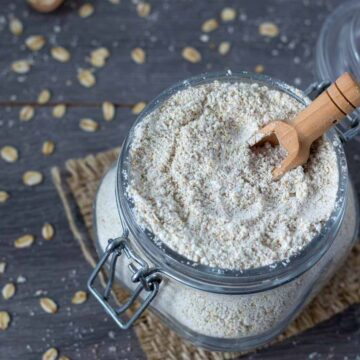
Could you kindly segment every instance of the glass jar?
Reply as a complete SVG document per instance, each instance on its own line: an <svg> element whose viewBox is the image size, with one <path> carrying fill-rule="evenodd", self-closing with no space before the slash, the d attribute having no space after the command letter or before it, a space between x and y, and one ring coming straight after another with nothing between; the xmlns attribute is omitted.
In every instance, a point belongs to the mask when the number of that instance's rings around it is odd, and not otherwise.
<svg viewBox="0 0 360 360"><path fill-rule="evenodd" d="M334 81L342 74L347 71L352 73L360 80L360 0L350 0L344 2L331 13L325 21L320 32L316 47L316 57L315 55L316 73L319 81ZM359 118L360 120L360 110L356 109L353 114L348 116L346 121L339 125L340 135L344 141L348 141L359 133L360 129ZM344 127L345 122L345 127L350 126L352 130L345 132Z"/></svg>
<svg viewBox="0 0 360 360"><path fill-rule="evenodd" d="M356 238L358 229L358 212L357 203L348 173L346 160L342 144L334 129L326 135L330 141L336 154L339 172L339 184L336 203L331 216L319 235L315 238L298 254L287 261L244 271L227 270L205 266L189 261L154 239L151 233L137 225L132 209L132 205L126 194L126 186L129 180L129 148L133 139L134 127L173 94L189 86L197 86L214 81L259 83L286 93L304 105L308 104L310 100L304 93L282 82L266 76L243 72L235 74L228 72L199 76L177 84L164 92L150 103L134 124L125 141L118 161L104 177L98 191L94 207L94 220L98 249L101 260L89 279L88 287L103 307L122 329L128 328L148 306L171 328L180 335L194 344L211 350L224 351L242 351L262 345L278 335L313 297L333 274L350 250ZM113 281L117 281L131 292L131 298L119 307L111 306L109 295ZM95 279L103 266L107 267L110 279L103 295L94 285ZM123 314L138 299L142 304L130 319L123 318ZM311 89L319 92L324 87L312 85Z"/></svg>
<svg viewBox="0 0 360 360"><path fill-rule="evenodd" d="M323 25L317 42L316 51L316 71L319 79L335 81L340 75L346 71L350 71L358 78L360 78L360 2L357 0L344 1L326 20Z"/></svg>

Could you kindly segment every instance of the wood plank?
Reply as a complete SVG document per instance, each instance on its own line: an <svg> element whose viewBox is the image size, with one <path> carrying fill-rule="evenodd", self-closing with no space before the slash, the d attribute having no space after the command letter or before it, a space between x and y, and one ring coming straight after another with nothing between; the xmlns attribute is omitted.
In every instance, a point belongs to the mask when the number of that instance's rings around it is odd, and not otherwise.
<svg viewBox="0 0 360 360"><path fill-rule="evenodd" d="M360 317L360 306L353 306L342 313L308 331L301 335L287 340L244 358L249 360L288 359L294 360L313 359L357 359L359 354L360 340L358 333L360 329L360 324L358 320ZM292 347L293 351L289 351Z"/></svg>
<svg viewBox="0 0 360 360"><path fill-rule="evenodd" d="M163 89L176 81L207 70L239 69L252 70L256 64L264 64L267 73L292 83L298 78L302 80L300 87L304 87L315 78L313 60L316 38L323 19L341 0L302 1L294 0L270 0L260 3L252 0L213 2L170 1L162 2L152 1L153 13L148 20L139 18L131 1L123 0L120 6L113 6L107 1L94 1L96 9L95 16L80 20L72 8L81 4L72 2L55 14L41 15L28 10L23 0L17 0L3 6L0 12L7 19L12 14L22 18L25 26L25 33L17 41L9 33L0 16L0 82L0 148L7 144L16 146L20 153L20 160L12 165L0 160L0 189L9 190L11 197L8 202L0 205L0 260L8 263L6 273L0 277L0 287L21 275L27 278L26 282L18 285L18 291L14 298L7 302L0 298L0 309L6 309L13 315L13 321L7 332L0 332L0 359L39 359L47 347L54 346L73 359L138 359L144 357L132 331L119 331L92 298L77 308L69 304L74 291L84 288L90 270L71 234L60 202L50 179L49 168L54 165L62 165L67 158L80 157L120 145L135 118L129 107L139 100L150 100ZM265 359L344 358L357 358L359 345L360 304L340 315L300 336L243 358ZM91 89L83 89L75 80L77 68L86 65L85 58L91 49L103 44L111 49L112 55L106 67L97 71L97 85ZM67 64L60 64L49 58L49 44L38 54L32 55L22 45L27 35L46 33L51 42L70 48L74 60ZM37 107L34 119L26 124L19 121L18 112L23 104L34 102L39 91L48 87L53 93L52 104L65 102L70 106L63 119L54 119L51 114L52 106ZM223 26L210 35L209 44L200 40L200 27L203 20L216 16L225 5L234 6L243 16L233 24ZM36 63L24 80L8 71L11 61L33 55ZM348 157L356 188L360 190L359 140L347 145ZM269 20L275 21L286 38L266 40L260 37L257 30L259 23ZM38 303L37 290L42 290L60 304L59 313L55 315L44 314ZM192 45L200 49L204 59L202 63L193 65L182 60L180 54L184 45ZM44 183L37 187L29 188L23 185L21 179L23 172L30 169L44 172ZM111 122L102 121L100 105L103 100L110 100L120 105L115 119ZM28 232L37 235L36 243L29 249L15 249L12 242L20 235ZM82 117L90 117L100 122L101 128L98 133L86 133L79 129L78 122ZM130 50L136 46L143 46L148 54L148 63L136 66L130 59ZM46 221L52 222L56 229L55 239L50 242L40 240L41 225ZM228 56L222 57L208 45L225 40L232 41L233 47ZM55 154L45 158L40 151L42 142L49 139L56 142ZM66 86L67 80L73 81L74 85ZM280 52L272 55L274 48Z"/></svg>
<svg viewBox="0 0 360 360"><path fill-rule="evenodd" d="M31 12L23 20L25 29L24 34L19 39L15 39L6 28L2 31L0 66L1 72L0 103L15 99L14 101L34 101L45 83L54 92L54 100L70 102L100 102L104 100L125 103L134 103L141 100L149 100L175 82L206 71L217 71L230 68L234 71L253 71L255 66L260 63L264 65L268 74L291 83L297 78L301 78L302 82L299 86L307 86L314 78L313 70L314 50L319 30L324 17L340 0L334 0L326 2L305 2L306 6L298 0L286 0L286 7L283 0L273 0L263 5L260 9L256 1L246 0L240 3L234 0L226 3L237 9L242 20L221 25L217 30L209 34L209 42L200 41L202 22L211 17L219 18L219 13L224 6L223 2L214 2L209 6L204 7L203 2L172 1L167 4L155 1L152 5L152 15L147 19L136 16L135 5L128 1L124 1L116 7L107 1L95 2L96 10L94 15L86 19L80 19L76 12L64 6L57 14L43 15ZM100 45L108 47L112 54L106 66L96 71L97 83L95 87L87 90L78 84L76 77L79 67L90 67L85 59L91 50ZM33 54L22 45L27 35L44 34L48 39L48 44L38 53ZM19 76L9 71L10 63L21 58L29 58L35 62L28 76ZM272 39L266 38L258 34L258 27L261 22L270 20L279 25L282 36ZM72 59L69 63L60 63L49 57L49 50L52 44L64 46L71 51ZM203 61L197 64L189 64L180 57L182 48L189 45L194 46L202 53ZM131 50L138 46L144 48L147 54L147 62L143 65L135 64L130 57ZM219 54L216 48L219 43L226 40L232 42L232 49L228 55L224 57Z"/></svg>
<svg viewBox="0 0 360 360"><path fill-rule="evenodd" d="M1 163L0 188L9 191L11 197L6 204L0 205L0 261L6 261L7 265L6 273L0 277L0 289L7 281L15 281L21 275L26 278L26 282L17 286L18 290L14 298L7 302L0 298L0 309L9 311L13 319L8 331L0 333L1 358L6 355L6 359L39 359L44 351L51 346L61 349L61 353L71 355L73 359L79 358L96 359L101 356L108 359L135 357L141 357L141 351L131 330L126 332L118 331L92 297L84 305L78 306L71 305L71 297L75 291L86 288L85 284L91 270L81 255L80 250L71 233L61 204L50 178L50 166L63 164L64 160L73 156L83 156L90 152L96 152L117 145L131 124L133 119L129 109L120 109L116 119L112 122L106 123L101 119L101 129L98 134L86 133L78 128L79 118L93 116L100 120L100 109L69 109L64 119L54 119L51 115L51 108L42 108L36 112L34 119L26 124L17 120L18 108L0 109L1 129L1 145L6 144L16 145L20 153L20 160L14 164ZM22 184L21 176L28 169L43 171L45 181L37 187L30 188ZM40 296L48 296L56 300L59 306L59 312L54 315L45 314L38 304ZM36 243L28 249L15 249L13 243L15 239L25 233L36 234ZM51 222L57 231L54 240L46 241L41 239L41 227L44 222ZM45 158L40 151L43 139L53 139L56 144L55 154ZM38 290L44 291L39 295L35 295Z"/></svg>

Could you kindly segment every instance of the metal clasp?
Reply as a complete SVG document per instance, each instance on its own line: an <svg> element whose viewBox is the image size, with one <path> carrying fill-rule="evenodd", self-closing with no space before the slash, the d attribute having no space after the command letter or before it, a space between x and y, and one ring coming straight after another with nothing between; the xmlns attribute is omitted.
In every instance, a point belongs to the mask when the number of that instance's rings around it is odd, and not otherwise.
<svg viewBox="0 0 360 360"><path fill-rule="evenodd" d="M141 315L158 293L161 277L155 268L149 268L148 264L134 252L128 242L126 233L121 237L109 240L108 245L103 255L93 271L87 283L88 289L117 324L122 329L128 329ZM131 279L132 283L138 283L137 287L125 303L117 307L113 307L109 302L109 298L112 289L115 276L117 259L124 253L130 261L129 268L132 274ZM109 268L109 274L107 283L103 294L95 288L94 283L98 275L110 257ZM141 305L127 321L120 316L134 304L135 300L139 297L143 290L148 293Z"/></svg>
<svg viewBox="0 0 360 360"><path fill-rule="evenodd" d="M356 110L351 114L347 115L345 119L335 126L335 128L342 142L344 143L352 139L356 136L360 134L360 110ZM307 96L312 99L313 99L320 95L324 91L331 85L331 81L324 81L319 83L317 82L311 84L304 92L305 96Z"/></svg>
<svg viewBox="0 0 360 360"><path fill-rule="evenodd" d="M310 99L314 99L318 96L324 91L331 85L331 82L329 81L324 81L320 82L315 82L309 85L307 89L304 92L305 96L309 97Z"/></svg>

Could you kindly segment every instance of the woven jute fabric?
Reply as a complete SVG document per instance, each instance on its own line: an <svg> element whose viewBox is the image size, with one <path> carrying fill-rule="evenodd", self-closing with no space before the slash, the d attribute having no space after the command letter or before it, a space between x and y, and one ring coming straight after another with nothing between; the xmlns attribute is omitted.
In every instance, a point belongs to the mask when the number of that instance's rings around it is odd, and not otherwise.
<svg viewBox="0 0 360 360"><path fill-rule="evenodd" d="M52 177L61 199L74 237L79 244L85 258L93 268L99 258L95 250L94 237L92 233L92 205L100 180L105 173L116 160L120 150L115 149L95 155L90 155L84 158L68 160L63 168L52 168ZM360 302L360 244L358 243L353 249L342 268L336 274L328 284L305 309L276 341L298 334L342 311L352 304ZM153 314L149 311L145 311L141 318L134 324L134 329L143 350L149 359L195 359L202 360L229 359L239 356L239 353L222 353L206 351L193 346L183 340L165 325ZM117 284L114 290L114 295L120 303L128 294ZM106 274L102 273L100 281L104 286L106 279Z"/></svg>

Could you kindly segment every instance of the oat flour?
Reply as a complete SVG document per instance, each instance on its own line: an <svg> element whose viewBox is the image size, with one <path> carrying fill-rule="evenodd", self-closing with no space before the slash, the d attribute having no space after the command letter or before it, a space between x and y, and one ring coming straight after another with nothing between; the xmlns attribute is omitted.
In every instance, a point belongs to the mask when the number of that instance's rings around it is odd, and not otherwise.
<svg viewBox="0 0 360 360"><path fill-rule="evenodd" d="M190 260L214 267L234 269L243 269L257 267L288 259L309 243L329 217L334 206L338 184L338 171L335 154L329 142L321 139L314 144L309 162L287 173L278 181L272 181L271 172L285 155L280 147L267 146L257 151L250 150L247 141L258 129L272 120L292 119L302 108L300 104L285 93L256 84L215 82L210 84L188 88L174 95L159 108L151 113L136 127L130 152L131 160L131 179L128 192L134 203L135 214L138 222L152 231L163 243Z"/></svg>

